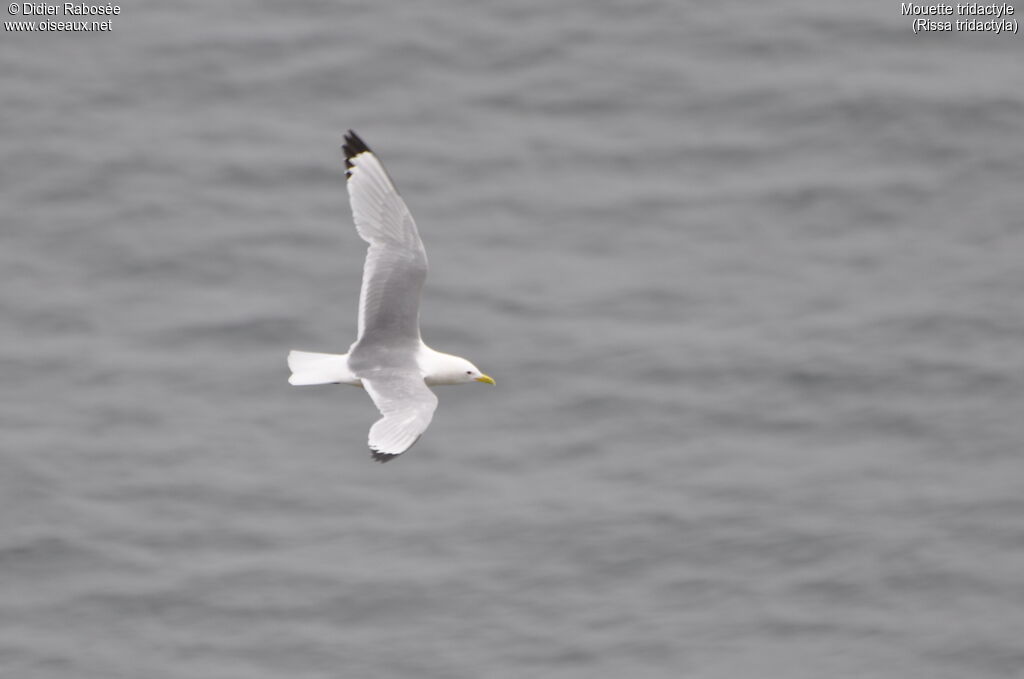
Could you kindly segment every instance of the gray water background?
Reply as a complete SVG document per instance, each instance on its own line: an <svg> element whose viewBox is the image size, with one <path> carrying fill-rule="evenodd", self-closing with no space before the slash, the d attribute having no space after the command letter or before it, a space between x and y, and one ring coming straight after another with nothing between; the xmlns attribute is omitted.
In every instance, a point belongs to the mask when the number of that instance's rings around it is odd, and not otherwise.
<svg viewBox="0 0 1024 679"><path fill-rule="evenodd" d="M914 36L897 3L611 1L374 3L125 3L109 34L2 34L0 303L0 676L14 679L424 677L972 678L1024 676L1024 266L1024 38L964 33ZM352 340L364 247L351 226L338 144L352 126L381 154L418 220L432 263L423 310L424 336L434 347L471 357L498 385L442 388L436 421L410 454L386 466L371 462L364 440L376 413L365 393L348 387L289 388L284 358L290 348L343 352Z"/></svg>

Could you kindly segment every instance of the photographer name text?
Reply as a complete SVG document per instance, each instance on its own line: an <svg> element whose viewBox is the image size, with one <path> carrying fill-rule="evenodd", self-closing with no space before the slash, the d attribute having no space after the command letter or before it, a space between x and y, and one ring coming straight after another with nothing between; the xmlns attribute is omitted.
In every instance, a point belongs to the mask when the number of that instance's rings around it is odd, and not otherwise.
<svg viewBox="0 0 1024 679"><path fill-rule="evenodd" d="M70 3L57 4L13 3L9 7L11 15L21 14L27 16L51 16L55 15L74 16L107 15L119 15L121 11L120 6L111 4L101 5L93 5Z"/></svg>
<svg viewBox="0 0 1024 679"><path fill-rule="evenodd" d="M13 16L32 17L33 20L4 21L4 30L18 32L70 32L91 31L106 32L112 30L112 20L108 18L104 20L57 20L47 19L35 20L35 17L66 17L97 18L121 15L121 6L110 3L93 5L81 3L68 2L55 4L39 3L10 3L7 12Z"/></svg>

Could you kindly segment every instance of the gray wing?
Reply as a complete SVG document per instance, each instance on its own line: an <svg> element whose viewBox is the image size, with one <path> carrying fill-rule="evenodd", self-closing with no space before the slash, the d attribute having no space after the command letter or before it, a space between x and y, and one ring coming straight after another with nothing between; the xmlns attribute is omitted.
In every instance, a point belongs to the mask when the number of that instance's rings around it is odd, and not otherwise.
<svg viewBox="0 0 1024 679"><path fill-rule="evenodd" d="M409 449L419 438L430 424L439 400L417 372L381 372L369 378L364 377L361 382L383 416L369 430L368 444L373 453L373 457L379 461L387 461Z"/></svg>
<svg viewBox="0 0 1024 679"><path fill-rule="evenodd" d="M351 129L346 136L344 147L348 177L347 186L356 228L361 237L370 244L365 262L360 296L357 343L366 341L393 344L419 340L419 310L421 294L427 271L427 258L413 218L377 157Z"/></svg>

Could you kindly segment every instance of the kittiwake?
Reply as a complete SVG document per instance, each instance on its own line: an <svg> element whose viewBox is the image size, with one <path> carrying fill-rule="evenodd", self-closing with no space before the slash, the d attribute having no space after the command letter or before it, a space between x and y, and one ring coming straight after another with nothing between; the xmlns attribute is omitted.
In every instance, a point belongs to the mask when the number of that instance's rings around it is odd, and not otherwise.
<svg viewBox="0 0 1024 679"><path fill-rule="evenodd" d="M363 271L358 314L357 338L346 354L317 353L292 350L288 356L291 385L348 384L365 388L382 416L369 430L368 442L373 458L384 463L405 452L421 437L431 421L439 400L429 386L478 382L495 384L494 380L464 358L432 350L422 340L418 323L421 294L428 268L426 254L414 220L378 157L351 129L345 136L347 187L356 230L369 245Z"/></svg>

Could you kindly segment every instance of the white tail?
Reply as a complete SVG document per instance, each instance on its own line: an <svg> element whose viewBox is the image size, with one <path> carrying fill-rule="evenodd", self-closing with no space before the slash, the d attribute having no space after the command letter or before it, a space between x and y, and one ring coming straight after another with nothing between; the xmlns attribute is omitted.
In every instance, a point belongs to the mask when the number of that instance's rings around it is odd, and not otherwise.
<svg viewBox="0 0 1024 679"><path fill-rule="evenodd" d="M289 379L290 385L303 386L341 383L361 385L360 380L352 374L347 365L348 355L308 352L291 350L288 356L288 365L292 373Z"/></svg>

